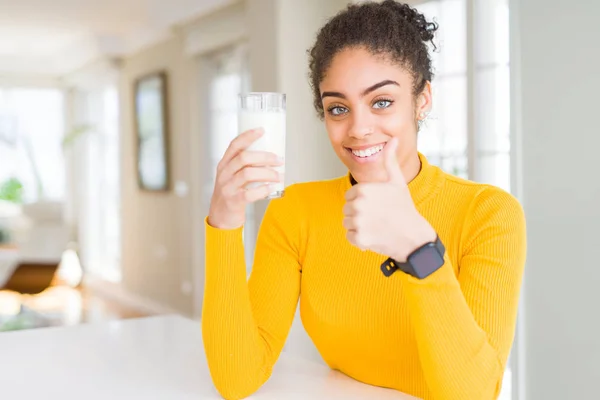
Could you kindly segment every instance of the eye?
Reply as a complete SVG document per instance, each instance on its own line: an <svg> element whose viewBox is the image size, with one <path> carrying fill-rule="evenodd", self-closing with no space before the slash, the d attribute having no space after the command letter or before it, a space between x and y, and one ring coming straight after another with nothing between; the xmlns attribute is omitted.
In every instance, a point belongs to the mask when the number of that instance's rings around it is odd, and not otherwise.
<svg viewBox="0 0 600 400"><path fill-rule="evenodd" d="M390 107L393 102L392 100L384 99L379 99L381 100L377 100L373 105L373 107L378 109L382 109Z"/></svg>
<svg viewBox="0 0 600 400"><path fill-rule="evenodd" d="M332 106L327 109L327 110L330 115L334 116L338 116L343 115L343 114L348 112L348 111L345 107L337 106Z"/></svg>

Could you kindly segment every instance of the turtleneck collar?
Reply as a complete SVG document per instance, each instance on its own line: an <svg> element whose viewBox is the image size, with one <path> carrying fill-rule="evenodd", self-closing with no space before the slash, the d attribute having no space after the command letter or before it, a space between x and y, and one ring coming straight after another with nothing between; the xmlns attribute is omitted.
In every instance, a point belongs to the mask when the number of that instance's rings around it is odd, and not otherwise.
<svg viewBox="0 0 600 400"><path fill-rule="evenodd" d="M444 172L439 168L430 164L424 154L418 153L419 158L421 163L421 167L416 177L408 183L408 187L414 202L417 205L434 196L440 189L444 182ZM352 173L348 173L348 179L345 179L346 185L346 190L357 183L351 174Z"/></svg>

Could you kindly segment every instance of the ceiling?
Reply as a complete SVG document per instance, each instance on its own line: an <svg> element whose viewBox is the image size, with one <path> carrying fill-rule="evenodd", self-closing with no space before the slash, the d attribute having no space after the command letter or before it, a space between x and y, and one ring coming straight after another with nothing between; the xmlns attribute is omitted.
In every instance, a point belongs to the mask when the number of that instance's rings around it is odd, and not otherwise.
<svg viewBox="0 0 600 400"><path fill-rule="evenodd" d="M168 35L171 27L196 17L230 1L223 0L8 0L0 0L0 74L24 76L30 75L43 76L59 76L70 72L103 55L124 55L135 51Z"/></svg>

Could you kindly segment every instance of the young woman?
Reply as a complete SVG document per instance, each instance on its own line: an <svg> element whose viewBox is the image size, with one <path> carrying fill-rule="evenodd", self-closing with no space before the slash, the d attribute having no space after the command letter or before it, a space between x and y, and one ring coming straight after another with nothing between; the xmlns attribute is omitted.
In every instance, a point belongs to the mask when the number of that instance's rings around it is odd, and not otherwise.
<svg viewBox="0 0 600 400"><path fill-rule="evenodd" d="M522 208L515 198L498 188L449 175L431 164L417 149L418 127L432 107L432 70L427 45L438 27L406 4L389 1L351 5L328 22L319 33L309 56L315 108L324 120L333 149L349 170L349 174L338 179L288 186L284 198L271 201L260 228L251 277L247 283L242 234L245 206L268 195L269 186L244 190L248 182L277 182L280 178L272 168L280 163L274 155L245 150L261 134L259 130L245 132L234 140L221 161L206 227L206 283L202 324L205 349L214 383L224 398L243 398L255 392L269 377L290 329L299 298L303 325L328 365L364 383L391 388L425 399L492 399L498 396L515 329L518 301L526 254L525 220Z"/></svg>

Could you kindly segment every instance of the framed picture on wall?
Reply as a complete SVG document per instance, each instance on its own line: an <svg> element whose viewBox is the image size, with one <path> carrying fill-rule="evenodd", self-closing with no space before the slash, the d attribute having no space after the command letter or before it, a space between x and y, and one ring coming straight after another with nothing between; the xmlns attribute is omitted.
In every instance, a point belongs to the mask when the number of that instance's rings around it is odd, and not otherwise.
<svg viewBox="0 0 600 400"><path fill-rule="evenodd" d="M169 154L168 110L167 93L167 74L162 71L143 76L136 80L134 91L135 127L137 142L136 152L138 184L141 190L152 191L168 191L170 187Z"/></svg>

